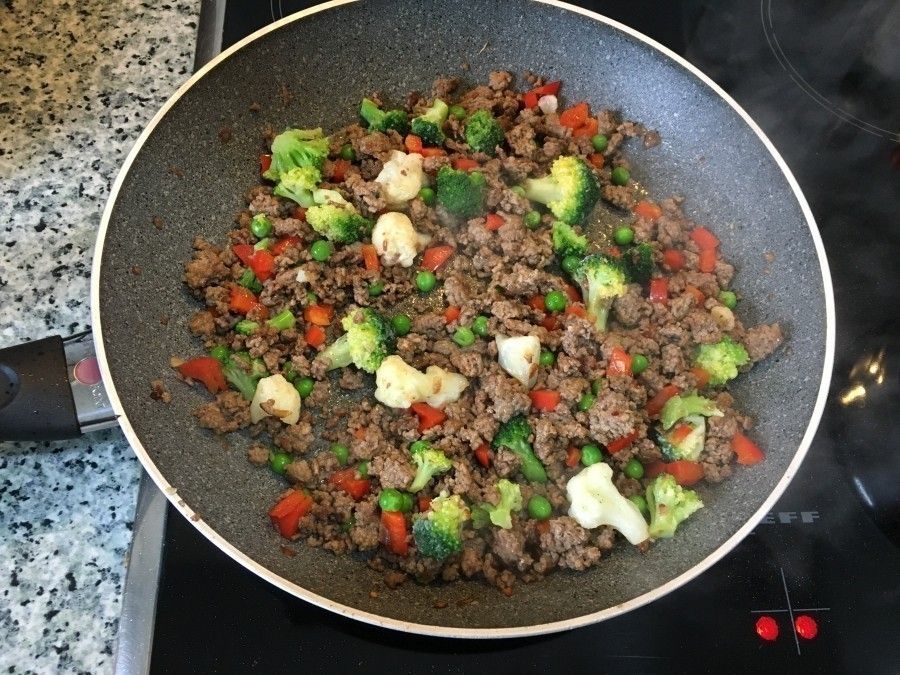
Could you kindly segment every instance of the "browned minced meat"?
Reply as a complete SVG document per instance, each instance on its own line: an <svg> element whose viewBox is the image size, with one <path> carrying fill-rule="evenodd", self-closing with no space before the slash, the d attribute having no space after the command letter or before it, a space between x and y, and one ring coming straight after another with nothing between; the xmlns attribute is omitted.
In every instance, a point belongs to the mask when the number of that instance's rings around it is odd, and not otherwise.
<svg viewBox="0 0 900 675"><path fill-rule="evenodd" d="M172 399L171 393L160 378L158 378L151 381L151 391L150 395L152 399L160 401L164 403L170 403Z"/></svg>
<svg viewBox="0 0 900 675"><path fill-rule="evenodd" d="M445 126L444 154L425 158L422 167L432 187L438 170L467 155L477 161L487 184L484 214L462 221L417 197L401 208L430 243L451 245L455 253L437 272L438 288L426 297L416 291L415 278L421 264L366 270L361 243L337 244L328 262L313 261L308 248L319 237L290 200L276 196L270 183L249 188L234 228L219 246L198 237L184 273L185 284L202 304L186 323L207 349L218 344L246 352L267 372L314 379L313 392L304 399L297 424L288 425L271 416L251 425L249 401L232 389L218 394L195 412L199 425L221 434L245 429L248 461L265 467L272 452L290 453L285 482L311 495L313 507L301 520L295 540L339 554L362 552L390 590L409 579L419 583L480 579L510 594L518 582L532 582L558 568L580 571L597 565L621 539L610 526L587 530L568 515L567 483L582 467L568 465L569 449L630 439L624 448L606 457L616 487L624 497L644 493L650 480L629 478L622 471L631 458L646 464L664 460L657 439L658 419L647 417L646 402L670 383L687 392L697 388L697 375L691 372L698 347L728 337L744 345L753 364L773 353L785 341L779 323L745 328L737 314L732 322L716 298L731 283L735 268L720 256L713 273L699 272L699 251L689 235L698 224L684 217L681 196L658 200L663 215L654 219L630 216L636 241L651 245L658 275L668 277L668 302L650 302L647 283L632 282L611 304L606 331L599 333L592 319L564 313L549 321L532 299L573 282L560 270L549 233L555 216L511 189L527 178L547 175L555 158L573 153L586 161L593 151L589 139L575 137L556 114L525 108L511 73L495 70L484 85L468 88L456 78L438 78L427 96L416 92L398 101L372 94L377 103L419 114L438 97L469 112L486 108L497 117L506 137L495 157L470 153L465 140L465 120L450 119ZM470 383L459 399L444 406L445 421L420 433L415 414L383 406L372 398L373 376L352 366L331 371L321 349L307 344L305 309L315 303L332 306L335 318L324 330L329 344L343 333L339 320L360 305L389 317L403 311L412 317L412 331L396 340L395 353L420 371L435 365L463 375ZM524 504L534 495L545 496L554 510L548 521L536 522L523 510L512 514L512 527L463 528L461 552L440 562L420 555L410 532L410 554L400 557L389 550L377 500L383 489L407 490L418 470L409 444L422 438L446 455L452 467L429 480L407 519L408 530L428 500L443 494L460 496L471 508L498 501L497 483L502 477L519 484ZM356 154L340 183L327 182L371 220L387 210L381 184L374 181L392 151L405 148L401 134L370 132L354 122L332 133L323 175L330 176L341 148L349 143ZM660 143L659 135L609 110L595 110L599 132L608 135L604 169L593 170L605 208L623 217L645 193L638 184L612 185L611 168L633 166L626 149L642 152ZM273 223L273 237L298 237L276 258L274 271L257 296L259 304L243 316L231 309L231 294L246 269L230 247L258 242L249 229L256 213L266 214ZM551 413L534 410L528 388L499 367L493 335L533 335L556 356L553 364L537 368L535 388L557 391L561 400ZM723 481L736 471L731 439L751 425L723 386L702 393L714 398L723 416L709 418L705 445L698 459L707 483ZM522 475L522 458L508 448L491 446L501 424L520 414L529 421L533 451L546 468L548 482L531 484ZM369 491L357 500L329 479L338 471L357 472L366 461ZM637 376L611 374L610 359L617 349L646 356L649 366ZM462 348L453 335L479 316L486 318L489 336ZM267 318L291 309L297 325L281 331L264 324ZM673 248L685 253L685 267L674 272L663 265L662 251ZM538 207L542 223L534 230L524 227L523 215ZM236 333L234 326L245 318L261 324L248 335ZM486 212L497 213L504 221L498 230L487 230ZM546 80L529 74L518 87L525 90ZM334 443L347 447L346 465L329 449ZM592 252L608 245L590 228ZM151 390L163 401L170 397L160 379ZM594 403L584 412L579 405L593 389ZM458 307L459 316L447 322L445 307ZM382 282L381 294L369 292L374 281Z"/></svg>

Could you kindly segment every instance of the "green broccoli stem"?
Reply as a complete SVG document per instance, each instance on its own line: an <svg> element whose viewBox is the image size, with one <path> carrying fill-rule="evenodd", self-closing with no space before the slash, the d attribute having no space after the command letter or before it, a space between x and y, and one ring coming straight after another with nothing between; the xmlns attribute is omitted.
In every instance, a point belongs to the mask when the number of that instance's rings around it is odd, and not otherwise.
<svg viewBox="0 0 900 675"><path fill-rule="evenodd" d="M295 318L291 311L286 309L267 321L267 325L277 330L286 330L295 326Z"/></svg>
<svg viewBox="0 0 900 675"><path fill-rule="evenodd" d="M328 370L331 370L348 366L352 361L350 350L348 335L345 333L322 352L322 356L329 361Z"/></svg>
<svg viewBox="0 0 900 675"><path fill-rule="evenodd" d="M526 443L522 442L515 447L505 446L520 458L521 462L521 470L526 479L532 482L538 482L542 483L547 481L547 476L546 471L542 463L534 453L530 445Z"/></svg>
<svg viewBox="0 0 900 675"><path fill-rule="evenodd" d="M606 332L610 307L609 301L604 300L591 304L587 309L589 316L593 318L595 327L601 333Z"/></svg>
<svg viewBox="0 0 900 675"><path fill-rule="evenodd" d="M556 180L549 176L541 178L533 179L526 179L522 184L525 191L525 195L528 199L545 205L553 201L557 201L563 198L563 193Z"/></svg>
<svg viewBox="0 0 900 675"><path fill-rule="evenodd" d="M415 477L408 487L406 491L413 493L419 492L421 490L428 484L433 475L433 474L426 465L422 465L417 470Z"/></svg>
<svg viewBox="0 0 900 675"><path fill-rule="evenodd" d="M227 381L247 400L252 400L254 396L259 378L254 377L249 374L233 361L229 360L223 367L223 373Z"/></svg>
<svg viewBox="0 0 900 675"><path fill-rule="evenodd" d="M259 324L251 320L245 319L240 321L235 325L234 330L238 333L244 335L249 335L259 328Z"/></svg>

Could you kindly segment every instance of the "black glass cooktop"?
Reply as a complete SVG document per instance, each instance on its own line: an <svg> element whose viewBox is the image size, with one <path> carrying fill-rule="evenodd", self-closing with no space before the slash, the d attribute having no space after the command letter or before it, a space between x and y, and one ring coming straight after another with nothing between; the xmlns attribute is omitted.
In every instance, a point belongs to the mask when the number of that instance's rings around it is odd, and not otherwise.
<svg viewBox="0 0 900 675"><path fill-rule="evenodd" d="M900 4L889 0L852 2L783 0L665 3L654 0L578 2L646 33L687 58L725 88L761 125L791 166L817 217L831 265L838 313L837 355L832 391L823 422L801 471L773 511L729 556L693 582L649 606L595 626L546 637L498 641L452 641L391 632L349 621L308 605L259 580L218 551L177 514L170 513L164 547L151 663L153 672L282 672L295 669L408 673L431 672L829 672L880 673L900 671L900 433L892 415L898 395L900 274L900 151L896 140L900 127ZM227 0L200 40L224 47L273 20L313 4L283 0ZM204 4L207 20L216 3Z"/></svg>

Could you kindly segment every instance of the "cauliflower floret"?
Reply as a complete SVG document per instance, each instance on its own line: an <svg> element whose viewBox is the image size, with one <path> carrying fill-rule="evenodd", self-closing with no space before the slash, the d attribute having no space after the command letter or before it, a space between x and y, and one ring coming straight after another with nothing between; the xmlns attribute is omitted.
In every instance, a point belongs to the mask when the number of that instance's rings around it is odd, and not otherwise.
<svg viewBox="0 0 900 675"><path fill-rule="evenodd" d="M384 359L376 372L376 383L375 398L384 405L395 408L408 408L415 402L425 402L434 407L440 408L449 403L457 400L468 385L468 379L457 373L451 373L437 366L429 366L424 374L409 365L400 356L392 355Z"/></svg>
<svg viewBox="0 0 900 675"><path fill-rule="evenodd" d="M374 181L382 185L381 194L389 207L401 206L416 196L426 181L422 166L423 156L417 153L407 154L400 151L394 150Z"/></svg>
<svg viewBox="0 0 900 675"><path fill-rule="evenodd" d="M301 398L296 388L280 374L275 374L259 380L250 407L251 422L255 423L273 414L286 424L293 425L297 423L301 407ZM262 404L268 401L272 401L272 414L263 410Z"/></svg>
<svg viewBox="0 0 900 675"><path fill-rule="evenodd" d="M643 516L635 505L619 493L612 481L612 468L604 462L598 462L585 468L567 482L566 488L570 506L568 514L587 530L608 524L623 534L631 544L636 545L649 539L649 527Z"/></svg>
<svg viewBox="0 0 900 675"><path fill-rule="evenodd" d="M386 212L379 217L372 232L371 240L384 265L388 266L397 264L407 268L413 265L416 255L429 241L431 237L416 232L411 221L407 215L397 212Z"/></svg>
<svg viewBox="0 0 900 675"><path fill-rule="evenodd" d="M498 354L499 365L509 374L529 389L535 384L539 367L539 362L541 345L539 339L535 336L525 336L509 337L498 334L495 338Z"/></svg>

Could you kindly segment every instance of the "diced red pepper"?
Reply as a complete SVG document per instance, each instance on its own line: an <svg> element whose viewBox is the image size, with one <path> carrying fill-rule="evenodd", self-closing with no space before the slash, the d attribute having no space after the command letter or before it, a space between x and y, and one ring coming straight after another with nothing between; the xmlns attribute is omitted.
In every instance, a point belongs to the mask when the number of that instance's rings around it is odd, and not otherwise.
<svg viewBox="0 0 900 675"><path fill-rule="evenodd" d="M418 428L420 433L435 426L442 424L447 418L446 414L441 410L433 407L423 402L416 402L411 405L412 412L417 415L419 421Z"/></svg>
<svg viewBox="0 0 900 675"><path fill-rule="evenodd" d="M701 272L711 273L715 271L717 256L715 249L704 249L700 251L699 260L699 268Z"/></svg>
<svg viewBox="0 0 900 675"><path fill-rule="evenodd" d="M680 443L686 439L693 431L693 427L688 424L678 424L667 437L674 443Z"/></svg>
<svg viewBox="0 0 900 675"><path fill-rule="evenodd" d="M581 102L562 112L559 116L559 121L561 125L574 130L584 125L589 117L589 108L587 102Z"/></svg>
<svg viewBox="0 0 900 675"><path fill-rule="evenodd" d="M720 242L706 227L695 227L690 233L690 237L697 245L702 250L716 249Z"/></svg>
<svg viewBox="0 0 900 675"><path fill-rule="evenodd" d="M245 315L259 305L258 297L248 289L236 285L231 287L230 292L230 298L229 309L234 312Z"/></svg>
<svg viewBox="0 0 900 675"><path fill-rule="evenodd" d="M412 134L408 134L405 138L404 145L408 152L421 154L423 146L421 138Z"/></svg>
<svg viewBox="0 0 900 675"><path fill-rule="evenodd" d="M636 430L630 434L613 440L606 444L607 451L611 454L615 454L620 451L629 446L638 438L638 431Z"/></svg>
<svg viewBox="0 0 900 675"><path fill-rule="evenodd" d="M435 273L452 255L454 251L453 247L449 245L441 245L427 248L423 253L422 262L422 268Z"/></svg>
<svg viewBox="0 0 900 675"><path fill-rule="evenodd" d="M486 223L485 225L488 230L495 231L499 229L504 225L505 221L503 217L498 214L494 213L489 213L486 217Z"/></svg>
<svg viewBox="0 0 900 675"><path fill-rule="evenodd" d="M245 266L249 266L250 260L253 256L254 250L253 246L249 244L236 244L232 246L232 251L235 255Z"/></svg>
<svg viewBox="0 0 900 675"><path fill-rule="evenodd" d="M290 538L298 533L300 519L308 513L313 505L313 499L307 494L298 490L292 490L276 504L271 508L268 514L272 522L283 537Z"/></svg>
<svg viewBox="0 0 900 675"><path fill-rule="evenodd" d="M651 302L666 304L668 301L668 277L658 277L650 280L649 289L649 297Z"/></svg>
<svg viewBox="0 0 900 675"><path fill-rule="evenodd" d="M523 94L523 101L526 108L532 108L537 107L540 98L549 95L557 95L562 81L557 80L545 84L535 88Z"/></svg>
<svg viewBox="0 0 900 675"><path fill-rule="evenodd" d="M566 458L565 462L566 466L572 468L577 467L579 463L581 458L581 450L576 447L570 446L567 450Z"/></svg>
<svg viewBox="0 0 900 675"><path fill-rule="evenodd" d="M366 270L376 272L380 270L380 261L375 246L371 244L364 244L361 248L362 259Z"/></svg>
<svg viewBox="0 0 900 675"><path fill-rule="evenodd" d="M709 381L710 376L707 371L699 367L694 367L689 370L695 378L697 382L697 387L701 389L706 387Z"/></svg>
<svg viewBox="0 0 900 675"><path fill-rule="evenodd" d="M537 389L529 392L529 396L533 407L538 410L547 412L551 412L556 409L561 399L561 395L558 391L545 389Z"/></svg>
<svg viewBox="0 0 900 675"><path fill-rule="evenodd" d="M549 331L556 331L559 327L559 320L555 314L548 314L541 320L540 325Z"/></svg>
<svg viewBox="0 0 900 675"><path fill-rule="evenodd" d="M680 387L671 384L665 386L656 393L647 403L645 407L648 416L653 417L658 416L667 401L674 396L680 393Z"/></svg>
<svg viewBox="0 0 900 675"><path fill-rule="evenodd" d="M607 376L631 376L631 356L621 348L617 346L612 350L607 367Z"/></svg>
<svg viewBox="0 0 900 675"><path fill-rule="evenodd" d="M331 169L331 174L330 178L332 182L343 182L351 165L350 161L343 159L338 159L333 161Z"/></svg>
<svg viewBox="0 0 900 675"><path fill-rule="evenodd" d="M310 346L315 348L324 344L326 339L325 331L320 327L316 325L311 325L306 329L304 338L306 343Z"/></svg>
<svg viewBox="0 0 900 675"><path fill-rule="evenodd" d="M481 466L485 468L489 468L491 464L491 456L489 447L486 443L482 443L474 452L476 459Z"/></svg>
<svg viewBox="0 0 900 675"><path fill-rule="evenodd" d="M270 154L262 154L259 159L260 167L260 173L264 173L270 169L272 161L272 158Z"/></svg>
<svg viewBox="0 0 900 675"><path fill-rule="evenodd" d="M658 205L650 201L644 200L637 203L632 210L639 217L647 220L654 221L662 216L662 210Z"/></svg>
<svg viewBox="0 0 900 675"><path fill-rule="evenodd" d="M371 484L369 480L358 476L356 468L351 468L353 467L334 472L329 478L329 482L345 492L355 500L359 501L369 492Z"/></svg>
<svg viewBox="0 0 900 675"><path fill-rule="evenodd" d="M694 298L695 302L698 306L703 305L706 299L706 297L702 291L696 287L691 285L685 285L685 292L690 294Z"/></svg>
<svg viewBox="0 0 900 675"><path fill-rule="evenodd" d="M605 156L601 153L592 153L587 157L590 164L599 170L604 168L605 163Z"/></svg>
<svg viewBox="0 0 900 675"><path fill-rule="evenodd" d="M587 314L586 310L584 306L580 304L570 304L565 308L564 313L567 315L580 316L578 317L587 319Z"/></svg>
<svg viewBox="0 0 900 675"><path fill-rule="evenodd" d="M737 462L742 465L751 466L763 461L766 458L761 448L741 432L736 432L732 439L731 445L737 457Z"/></svg>
<svg viewBox="0 0 900 675"><path fill-rule="evenodd" d="M277 256L282 255L287 248L292 247L298 247L301 242L300 236L291 235L280 238L272 244L269 250L273 256Z"/></svg>
<svg viewBox="0 0 900 675"><path fill-rule="evenodd" d="M530 91L523 94L523 104L526 109L533 109L537 107L540 98L534 91Z"/></svg>
<svg viewBox="0 0 900 675"><path fill-rule="evenodd" d="M193 358L185 362L178 366L178 370L182 376L202 382L210 393L214 394L227 389L226 381L223 374L221 363L218 359L211 357L206 356Z"/></svg>
<svg viewBox="0 0 900 675"><path fill-rule="evenodd" d="M684 253L675 249L668 249L662 252L663 262L666 267L673 271L679 271L686 265L686 259Z"/></svg>
<svg viewBox="0 0 900 675"><path fill-rule="evenodd" d="M395 554L403 556L407 555L409 551L409 546L406 520L404 514L399 511L382 511L380 519L381 524L387 534L388 548Z"/></svg>
<svg viewBox="0 0 900 675"><path fill-rule="evenodd" d="M479 166L478 162L473 159L465 157L457 157L451 162L454 169L465 171L476 170Z"/></svg>
<svg viewBox="0 0 900 675"><path fill-rule="evenodd" d="M653 478L663 473L667 473L673 476L678 484L682 486L690 486L695 484L701 480L704 476L703 467L697 462L686 460L679 460L671 462L653 462L645 467L645 476L648 478Z"/></svg>
<svg viewBox="0 0 900 675"><path fill-rule="evenodd" d="M622 255L620 248L615 245L613 245L606 248L605 252L609 255L613 257L618 258Z"/></svg>
<svg viewBox="0 0 900 675"><path fill-rule="evenodd" d="M528 305L537 311L546 311L545 300L544 295L536 295L531 297L528 301Z"/></svg>
<svg viewBox="0 0 900 675"><path fill-rule="evenodd" d="M292 209L291 216L295 219L305 221L306 219L306 213L307 209L301 206L297 206Z"/></svg>
<svg viewBox="0 0 900 675"><path fill-rule="evenodd" d="M444 319L446 324L452 323L458 319L462 310L458 307L454 306L450 306L445 310L444 315Z"/></svg>
<svg viewBox="0 0 900 675"><path fill-rule="evenodd" d="M274 270L275 261L273 255L267 250L257 250L252 255L247 264L261 282L270 278Z"/></svg>
<svg viewBox="0 0 900 675"><path fill-rule="evenodd" d="M320 326L326 326L330 324L334 314L334 308L329 305L323 305L317 304L308 306L304 310L304 317L307 322Z"/></svg>
<svg viewBox="0 0 900 675"><path fill-rule="evenodd" d="M417 502L418 510L423 513L428 511L431 505L431 498L427 496L423 495L418 497Z"/></svg>
<svg viewBox="0 0 900 675"><path fill-rule="evenodd" d="M568 297L569 301L577 303L582 301L582 298L580 289L570 284L564 284L564 291Z"/></svg>
<svg viewBox="0 0 900 675"><path fill-rule="evenodd" d="M443 156L447 154L443 148L435 147L423 147L420 154L424 157L432 157Z"/></svg>
<svg viewBox="0 0 900 675"><path fill-rule="evenodd" d="M595 118L588 117L584 124L577 128L573 132L573 137L585 137L590 138L597 134L599 126L598 120Z"/></svg>
<svg viewBox="0 0 900 675"><path fill-rule="evenodd" d="M353 435L357 440L364 441L366 437L367 432L365 427L360 427L353 431Z"/></svg>

